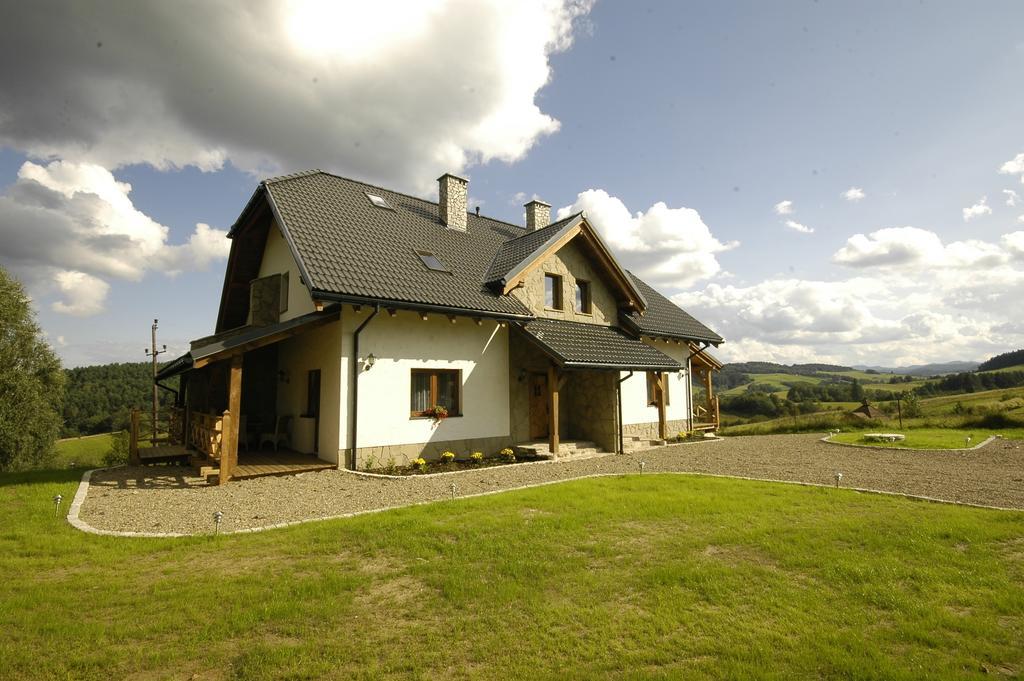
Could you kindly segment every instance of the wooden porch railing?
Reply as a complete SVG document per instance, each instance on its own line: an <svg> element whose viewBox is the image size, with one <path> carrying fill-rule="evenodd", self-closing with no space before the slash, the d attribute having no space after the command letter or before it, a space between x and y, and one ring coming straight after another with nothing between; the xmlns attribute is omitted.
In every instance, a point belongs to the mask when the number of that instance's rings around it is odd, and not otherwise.
<svg viewBox="0 0 1024 681"><path fill-rule="evenodd" d="M215 460L219 460L223 451L224 437L224 416L213 415L196 412L191 412L189 418L189 434L187 444L209 458Z"/></svg>

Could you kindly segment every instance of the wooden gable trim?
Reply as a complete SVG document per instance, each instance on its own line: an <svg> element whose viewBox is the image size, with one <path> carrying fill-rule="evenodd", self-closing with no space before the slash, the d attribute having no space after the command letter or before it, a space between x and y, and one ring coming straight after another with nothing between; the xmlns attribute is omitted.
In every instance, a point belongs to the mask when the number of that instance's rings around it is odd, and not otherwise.
<svg viewBox="0 0 1024 681"><path fill-rule="evenodd" d="M503 294L507 294L525 281L529 274L539 267L542 263L567 244L576 236L581 232L581 224L575 226L533 258L531 262L513 278L506 282L503 290Z"/></svg>
<svg viewBox="0 0 1024 681"><path fill-rule="evenodd" d="M645 301L639 297L635 287L591 226L584 218L575 226L532 258L528 265L504 284L503 293L507 294L525 282L526 278L549 258L577 237L581 235L589 247L598 264L620 292L621 298L630 309L642 313L646 307Z"/></svg>

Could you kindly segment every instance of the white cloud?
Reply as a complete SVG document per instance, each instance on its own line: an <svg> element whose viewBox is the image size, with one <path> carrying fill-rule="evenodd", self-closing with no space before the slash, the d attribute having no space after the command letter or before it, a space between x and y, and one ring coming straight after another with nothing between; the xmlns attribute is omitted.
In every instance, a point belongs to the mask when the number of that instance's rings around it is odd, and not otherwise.
<svg viewBox="0 0 1024 681"><path fill-rule="evenodd" d="M801 233L809 234L814 233L814 229L793 220L786 220L785 224L788 228Z"/></svg>
<svg viewBox="0 0 1024 681"><path fill-rule="evenodd" d="M897 227L878 230L868 235L857 234L847 240L846 244L833 255L833 262L855 268L886 267L901 267L918 270L936 267L947 268L963 268L989 267L1004 264L1009 256L1006 249L997 244L976 240L957 241L944 244L935 232L913 227Z"/></svg>
<svg viewBox="0 0 1024 681"><path fill-rule="evenodd" d="M852 187L841 194L842 198L851 202L856 202L862 200L866 195L862 188Z"/></svg>
<svg viewBox="0 0 1024 681"><path fill-rule="evenodd" d="M340 0L252 1L244 6L202 2L185 12L171 3L142 3L127 12L120 6L100 4L83 13L72 4L24 3L0 25L0 143L41 159L66 159L111 168L143 162L160 169L192 165L209 171L228 163L257 174L317 167L399 186L429 191L437 174L494 159L511 162L520 159L541 138L558 130L559 122L539 108L536 96L551 78L550 56L572 46L575 23L590 11L591 0L523 0L382 1L373 3Z"/></svg>
<svg viewBox="0 0 1024 681"><path fill-rule="evenodd" d="M1020 175L1022 184L1024 184L1024 152L1018 154L1012 159L1004 163L1000 168L999 172L1002 174L1015 174Z"/></svg>
<svg viewBox="0 0 1024 681"><path fill-rule="evenodd" d="M971 206L962 210L964 222L966 222L982 215L987 215L992 213L991 209L987 204L987 196L983 196L978 202Z"/></svg>
<svg viewBox="0 0 1024 681"><path fill-rule="evenodd" d="M1016 191L1011 189L1005 189L1001 192L1006 195L1006 205L1012 207L1016 206L1019 201L1019 197Z"/></svg>
<svg viewBox="0 0 1024 681"><path fill-rule="evenodd" d="M19 171L17 181L0 198L0 240L4 245L0 260L18 273L33 289L56 292L64 298L51 306L58 312L82 316L100 312L112 278L139 281L150 270L173 272L206 268L211 262L227 257L230 245L225 232L200 223L185 244L171 246L167 243L169 230L135 208L130 198L131 185L117 181L109 171L96 165L57 161L44 165L25 162Z"/></svg>
<svg viewBox="0 0 1024 681"><path fill-rule="evenodd" d="M585 211L587 219L599 232L627 268L652 285L675 289L688 287L695 282L722 273L716 255L737 246L738 242L724 243L715 238L696 210L689 208L671 208L662 202L656 203L645 212L631 213L621 200L600 189L589 189L579 194L573 205L560 208L557 212L558 220L580 210Z"/></svg>
<svg viewBox="0 0 1024 681"><path fill-rule="evenodd" d="M1002 235L1001 240L1005 249L1014 257L1024 259L1024 230Z"/></svg>
<svg viewBox="0 0 1024 681"><path fill-rule="evenodd" d="M774 205L774 209L775 213L779 215L787 215L793 213L793 201L789 200L784 200Z"/></svg>
<svg viewBox="0 0 1024 681"><path fill-rule="evenodd" d="M101 279L82 272L72 271L60 271L55 273L54 278L55 287L65 299L52 302L52 309L57 312L83 317L94 315L101 311L109 289L109 284Z"/></svg>
<svg viewBox="0 0 1024 681"><path fill-rule="evenodd" d="M758 359L786 362L827 361L848 364L910 364L953 359L979 359L1024 344L1024 326L1007 324L1007 310L1018 309L1024 293L1024 270L1019 263L979 269L976 276L964 277L960 271L935 268L926 276L905 273L898 268L834 281L787 279L772 279L744 286L709 284L703 290L680 293L673 300L723 335L727 342L719 352L726 361Z"/></svg>

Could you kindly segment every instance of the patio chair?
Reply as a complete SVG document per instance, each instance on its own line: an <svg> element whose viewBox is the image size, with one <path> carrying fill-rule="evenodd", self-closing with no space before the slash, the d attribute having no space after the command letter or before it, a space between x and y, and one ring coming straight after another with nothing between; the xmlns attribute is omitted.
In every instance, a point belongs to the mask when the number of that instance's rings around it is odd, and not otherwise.
<svg viewBox="0 0 1024 681"><path fill-rule="evenodd" d="M265 442L270 442L273 446L274 451L277 452L279 447L282 443L290 447L290 427L292 415L284 415L278 417L276 421L275 430L273 433L261 433L259 439L259 446L261 449Z"/></svg>

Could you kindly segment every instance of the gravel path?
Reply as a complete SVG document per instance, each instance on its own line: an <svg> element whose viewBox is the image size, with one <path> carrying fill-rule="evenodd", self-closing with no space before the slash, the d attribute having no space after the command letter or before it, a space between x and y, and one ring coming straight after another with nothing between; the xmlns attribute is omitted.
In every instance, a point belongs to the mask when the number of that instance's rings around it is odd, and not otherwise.
<svg viewBox="0 0 1024 681"><path fill-rule="evenodd" d="M209 486L188 468L130 467L95 472L79 518L102 530L191 534L211 532L214 511L223 511L222 532L450 498L452 482L460 496L596 474L638 473L640 460L645 461L645 472L667 471L705 473L833 485L835 471L843 472L842 485L930 497L951 501L1024 509L1024 446L1023 442L998 439L979 449L961 452L939 451L908 451L846 447L820 442L818 434L730 437L721 441L670 446L639 453L560 462L546 462L488 468L437 476L394 479L368 477L337 470L235 481L223 487Z"/></svg>

